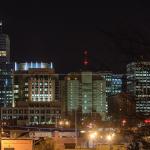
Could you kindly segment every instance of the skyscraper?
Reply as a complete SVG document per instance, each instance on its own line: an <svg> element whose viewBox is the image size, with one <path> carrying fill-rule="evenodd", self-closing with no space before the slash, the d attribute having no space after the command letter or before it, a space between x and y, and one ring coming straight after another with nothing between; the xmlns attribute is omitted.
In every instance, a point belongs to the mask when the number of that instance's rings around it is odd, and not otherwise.
<svg viewBox="0 0 150 150"><path fill-rule="evenodd" d="M9 36L8 35L3 33L2 30L2 22L0 22L0 62L10 62L10 43Z"/></svg>
<svg viewBox="0 0 150 150"><path fill-rule="evenodd" d="M106 95L105 89L106 85L106 84L105 80L98 75L90 71L83 71L81 72L71 73L66 76L64 81L63 82L64 88L66 88L64 91L62 100L65 101L64 103L66 110L68 113L76 110L81 111L83 115L86 114L88 114L97 113L101 115L103 120L105 119L107 110Z"/></svg>
<svg viewBox="0 0 150 150"><path fill-rule="evenodd" d="M10 63L10 42L9 37L8 35L3 33L2 30L2 22L0 22L0 106L6 106L11 105L12 99L13 99L12 88L12 65Z"/></svg>
<svg viewBox="0 0 150 150"><path fill-rule="evenodd" d="M150 113L150 62L147 62L142 61L138 62L133 62L127 65L127 91L131 93L131 94L135 96L136 102L136 111L137 113L141 113L145 115L149 115Z"/></svg>

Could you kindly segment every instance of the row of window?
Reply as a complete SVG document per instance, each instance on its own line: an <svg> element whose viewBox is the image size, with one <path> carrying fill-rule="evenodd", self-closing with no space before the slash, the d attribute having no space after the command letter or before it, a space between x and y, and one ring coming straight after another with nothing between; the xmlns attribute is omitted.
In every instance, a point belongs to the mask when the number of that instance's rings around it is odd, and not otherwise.
<svg viewBox="0 0 150 150"><path fill-rule="evenodd" d="M9 109L11 110L2 110L2 113L5 114L13 114L11 113L16 114L28 114L26 113L35 114L46 114L44 113L53 114L59 114L60 112L60 110L48 110L50 109L46 110L13 110Z"/></svg>
<svg viewBox="0 0 150 150"><path fill-rule="evenodd" d="M48 85L48 82L36 82L34 83L33 81L32 85ZM51 81L50 83L49 81L49 85L52 85Z"/></svg>

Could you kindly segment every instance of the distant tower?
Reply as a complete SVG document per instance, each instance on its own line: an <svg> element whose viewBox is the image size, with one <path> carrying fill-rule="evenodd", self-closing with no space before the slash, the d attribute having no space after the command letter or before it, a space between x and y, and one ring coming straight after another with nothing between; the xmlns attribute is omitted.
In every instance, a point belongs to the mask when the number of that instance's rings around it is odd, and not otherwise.
<svg viewBox="0 0 150 150"><path fill-rule="evenodd" d="M12 94L12 65L10 63L10 42L9 37L8 35L3 33L2 28L2 21L0 21L0 106L10 106L12 102L13 95Z"/></svg>
<svg viewBox="0 0 150 150"><path fill-rule="evenodd" d="M5 62L9 62L10 60L10 43L9 36L8 35L3 33L2 28L2 24L3 26L2 21L0 21L0 63Z"/></svg>

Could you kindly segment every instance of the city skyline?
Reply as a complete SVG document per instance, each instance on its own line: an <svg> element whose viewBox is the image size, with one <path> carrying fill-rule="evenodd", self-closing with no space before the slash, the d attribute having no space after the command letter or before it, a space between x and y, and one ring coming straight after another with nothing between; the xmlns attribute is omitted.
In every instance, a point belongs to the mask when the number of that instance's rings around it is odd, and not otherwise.
<svg viewBox="0 0 150 150"><path fill-rule="evenodd" d="M63 4L59 9L59 6L51 8L51 4L46 4L39 2L33 3L32 1L28 6L28 3L22 4L14 2L6 7L5 3L2 4L1 13L0 17L4 23L3 31L10 36L11 44L11 61L23 62L28 61L40 61L53 62L57 72L61 73L65 73L73 71L78 71L82 68L83 52L84 50L88 50L90 62L94 71L103 70L111 70L117 73L123 73L127 64L134 61L142 55L147 61L150 57L148 53L150 40L148 16L149 12L148 8L145 8L146 4L142 2L136 2L136 4L125 2L125 5L118 3L114 9L115 3L112 3L112 8L103 3L98 7L91 5L69 7L65 8Z"/></svg>
<svg viewBox="0 0 150 150"><path fill-rule="evenodd" d="M97 4L92 2L81 3L57 2L55 6L54 1L45 2L41 0L19 1L8 1L10 2L2 1L0 4L0 141L1 149L13 149L18 150L22 149L35 150L73 150L83 149L90 150L113 149L135 149L150 149L150 62L150 10L146 2L130 1L113 1L109 2L101 1Z"/></svg>

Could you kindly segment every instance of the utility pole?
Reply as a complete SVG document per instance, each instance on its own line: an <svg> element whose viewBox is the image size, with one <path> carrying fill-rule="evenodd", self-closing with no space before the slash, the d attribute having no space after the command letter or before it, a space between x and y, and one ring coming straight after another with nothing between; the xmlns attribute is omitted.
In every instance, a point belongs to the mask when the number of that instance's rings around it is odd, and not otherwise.
<svg viewBox="0 0 150 150"><path fill-rule="evenodd" d="M75 109L75 147L77 147L77 135L78 137L77 130L77 113Z"/></svg>

